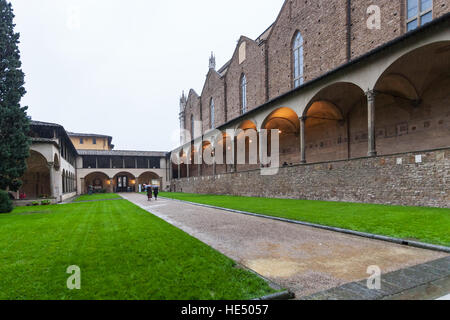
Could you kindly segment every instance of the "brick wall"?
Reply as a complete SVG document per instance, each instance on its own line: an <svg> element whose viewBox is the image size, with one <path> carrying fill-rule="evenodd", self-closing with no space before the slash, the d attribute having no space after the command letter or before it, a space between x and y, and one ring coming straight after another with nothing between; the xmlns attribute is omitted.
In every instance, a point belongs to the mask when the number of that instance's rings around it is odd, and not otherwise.
<svg viewBox="0 0 450 320"><path fill-rule="evenodd" d="M172 181L172 190L189 193L216 194L315 200L339 201L417 206L443 207L450 208L450 186L448 178L450 171L450 149L402 154L397 155L302 165L284 168L280 168L278 175L272 176L261 176L259 170L237 173L222 174L215 177L192 178ZM422 163L416 163L416 155L422 156Z"/></svg>
<svg viewBox="0 0 450 320"><path fill-rule="evenodd" d="M227 85L227 106L228 118L231 119L238 117L241 113L242 106L241 99L241 90L240 86L242 74L245 74L247 81L247 110L249 111L257 107L266 101L265 82L265 45L260 46L254 41L243 36L237 46L238 49L242 42L246 42L246 59L239 65L239 50L236 51L232 59L225 78Z"/></svg>
<svg viewBox="0 0 450 320"><path fill-rule="evenodd" d="M347 18L347 0L287 0L280 11L278 18L263 42L259 43L245 37L241 38L226 72L222 76L210 69L202 92L200 108L195 104L190 111L196 119L200 119L200 109L202 109L203 132L210 130L210 100L214 97L216 118L215 128L241 115L241 100L240 79L243 73L247 76L248 110L255 108L263 103L288 91L293 88L292 73L292 42L296 31L300 31L304 39L304 73L305 81L311 80L347 62L348 33ZM405 33L406 29L406 0L352 0L350 10L351 23L350 27L351 60ZM368 30L366 23L368 18L367 9L373 3L381 8L381 30ZM433 17L437 18L450 11L448 0L433 0ZM364 117L357 115L357 120L351 121L351 130L364 131L367 125ZM356 144L361 144L361 148L350 149L350 156L364 156L367 151L363 142L355 140ZM241 42L246 41L246 60L239 65L238 53ZM186 125L190 128L190 114L186 114ZM339 153L346 153L341 145Z"/></svg>
<svg viewBox="0 0 450 320"><path fill-rule="evenodd" d="M191 119L191 114L193 117L194 121L200 121L201 119L201 113L200 115L201 110L200 97L194 92L196 91L191 90L189 94L186 106L185 113L185 129L189 131L192 136ZM195 138L201 135L202 134L201 129L203 128L195 128L196 131L193 134L194 136L190 138Z"/></svg>
<svg viewBox="0 0 450 320"><path fill-rule="evenodd" d="M211 129L210 122L211 124L210 110L211 98L214 99L215 111L215 127L218 127L226 122L225 113L225 83L223 78L214 70L210 70L207 77L201 96L202 111L203 127L203 133Z"/></svg>
<svg viewBox="0 0 450 320"><path fill-rule="evenodd" d="M351 33L351 43L352 59L356 58L377 47L395 38L400 36L404 33L406 28L405 12L406 0L375 1L371 0L361 0L355 1L353 0L351 8L351 20L352 24ZM378 5L381 10L381 29L368 29L367 24L367 20L369 16L367 13L367 8L373 4Z"/></svg>
<svg viewBox="0 0 450 320"><path fill-rule="evenodd" d="M273 98L293 89L292 70L292 43L297 30L301 32L304 39L304 72L305 82L311 80L324 73L346 62L346 0L293 0L286 2L267 42L268 48L268 56L269 98Z"/></svg>

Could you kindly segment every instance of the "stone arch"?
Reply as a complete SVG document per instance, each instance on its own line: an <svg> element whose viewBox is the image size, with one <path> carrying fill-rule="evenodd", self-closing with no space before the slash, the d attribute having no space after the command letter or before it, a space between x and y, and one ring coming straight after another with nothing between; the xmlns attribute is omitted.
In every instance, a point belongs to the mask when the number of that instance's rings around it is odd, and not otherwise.
<svg viewBox="0 0 450 320"><path fill-rule="evenodd" d="M188 156L186 151L182 148L179 153L180 165L179 163L180 171L180 178L186 178L187 176L187 164Z"/></svg>
<svg viewBox="0 0 450 320"><path fill-rule="evenodd" d="M113 178L113 182L114 191L117 192L132 192L136 191L136 187L137 183L136 177L132 173L125 171L124 171L117 173Z"/></svg>
<svg viewBox="0 0 450 320"><path fill-rule="evenodd" d="M308 162L315 162L347 159L353 156L367 156L367 150L368 129L367 124L367 100L364 91L356 84L349 82L335 82L323 88L315 94L307 104L303 113L305 144L304 148L305 152L305 160ZM355 144L354 148L351 144Z"/></svg>
<svg viewBox="0 0 450 320"><path fill-rule="evenodd" d="M237 171L250 170L259 168L258 161L259 145L259 141L258 132L256 124L253 120L243 120L238 126L235 132L236 139L237 145Z"/></svg>
<svg viewBox="0 0 450 320"><path fill-rule="evenodd" d="M160 189L162 186L162 179L159 175L152 171L148 171L143 173L137 178L137 183L138 185L142 185L146 184L147 185L157 185Z"/></svg>
<svg viewBox="0 0 450 320"><path fill-rule="evenodd" d="M202 164L200 169L202 177L203 176L208 176L213 175L213 165L205 162L206 155L207 153L212 156L209 158L212 158L214 153L214 149L213 144L209 141L203 141L201 150L202 154Z"/></svg>
<svg viewBox="0 0 450 320"><path fill-rule="evenodd" d="M300 121L297 113L289 107L281 107L270 113L262 122L261 129L269 130L268 147L269 151L271 148L271 140L270 136L271 134L270 130L279 130L279 134L280 138L279 143L280 148L279 152L280 156L280 165L284 166L292 164L300 163Z"/></svg>
<svg viewBox="0 0 450 320"><path fill-rule="evenodd" d="M25 173L21 178L23 184L18 193L21 194L21 198L28 199L37 199L43 197L50 197L52 196L50 180L50 167L44 155L39 152L30 149L30 155L27 159L27 169Z"/></svg>
<svg viewBox="0 0 450 320"><path fill-rule="evenodd" d="M387 154L434 149L448 146L448 137L450 125L450 116L448 109L450 101L450 41L436 41L411 50L399 57L388 66L377 80L374 87L375 97L375 119L377 140L376 145L378 154Z"/></svg>
<svg viewBox="0 0 450 320"><path fill-rule="evenodd" d="M216 174L221 174L226 173L232 171L233 166L234 138L233 133L229 134L227 132L223 132L220 134L218 134L212 142L213 148L213 152L216 160L215 171Z"/></svg>
<svg viewBox="0 0 450 320"><path fill-rule="evenodd" d="M63 169L62 174L62 191L64 195L66 192L66 173L65 169Z"/></svg>
<svg viewBox="0 0 450 320"><path fill-rule="evenodd" d="M85 186L85 190L83 190L84 193L88 193L91 188L94 192L98 192L102 190L107 190L108 192L112 192L112 185L111 180L108 175L103 172L99 171L97 172L93 172L89 174L84 178Z"/></svg>
<svg viewBox="0 0 450 320"><path fill-rule="evenodd" d="M56 171L59 171L61 167L60 160L59 156L55 152L53 162L53 166Z"/></svg>

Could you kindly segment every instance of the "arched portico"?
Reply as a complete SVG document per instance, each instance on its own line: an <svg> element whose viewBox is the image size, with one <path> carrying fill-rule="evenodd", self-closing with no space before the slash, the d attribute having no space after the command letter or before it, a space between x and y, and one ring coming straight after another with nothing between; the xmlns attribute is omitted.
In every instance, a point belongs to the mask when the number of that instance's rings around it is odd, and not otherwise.
<svg viewBox="0 0 450 320"><path fill-rule="evenodd" d="M250 170L259 168L259 135L256 124L253 120L244 120L237 128L235 133L237 146L236 145L237 153L237 171Z"/></svg>
<svg viewBox="0 0 450 320"><path fill-rule="evenodd" d="M136 187L137 185L137 181L135 176L129 172L124 171L119 173L118 173L114 176L113 181L114 191L117 192L133 192L137 191Z"/></svg>
<svg viewBox="0 0 450 320"><path fill-rule="evenodd" d="M448 111L450 103L450 41L438 41L413 50L400 57L389 66L382 74L377 81L374 88L375 98L376 147L379 154L389 154L414 150L427 150L446 147L450 146L449 141L450 115Z"/></svg>
<svg viewBox="0 0 450 320"><path fill-rule="evenodd" d="M21 198L25 200L52 197L51 185L50 178L51 178L50 171L52 167L47 161L45 157L40 153L34 150L30 150L30 155L27 161L27 169L25 173L21 179L23 184L18 193L21 194Z"/></svg>
<svg viewBox="0 0 450 320"><path fill-rule="evenodd" d="M200 152L202 152L202 163L200 167L201 176L206 176L213 175L214 173L214 163L213 165L212 160L214 157L214 149L212 144L208 141L204 141L202 144L202 147Z"/></svg>
<svg viewBox="0 0 450 320"><path fill-rule="evenodd" d="M157 186L161 188L162 186L162 178L155 173L151 171L147 171L149 172L142 173L137 179L137 184L140 185L150 185Z"/></svg>
<svg viewBox="0 0 450 320"><path fill-rule="evenodd" d="M90 188L91 189L95 192L100 192L104 190L108 192L114 192L113 187L112 179L102 172L94 172L87 175L84 179L84 188L83 192L88 193Z"/></svg>
<svg viewBox="0 0 450 320"><path fill-rule="evenodd" d="M270 130L278 130L279 134L279 152L280 166L284 166L292 164L296 164L300 163L300 123L298 115L295 111L287 107L281 107L269 114L262 123L261 129L269 130L267 142L269 152L271 149L271 134Z"/></svg>
<svg viewBox="0 0 450 320"><path fill-rule="evenodd" d="M301 120L304 132L304 146L302 146L302 156L304 161L309 162L315 162L346 159L357 156L367 156L367 150L368 133L367 122L367 100L364 91L354 83L334 83L324 88L315 95L307 105L302 116Z"/></svg>

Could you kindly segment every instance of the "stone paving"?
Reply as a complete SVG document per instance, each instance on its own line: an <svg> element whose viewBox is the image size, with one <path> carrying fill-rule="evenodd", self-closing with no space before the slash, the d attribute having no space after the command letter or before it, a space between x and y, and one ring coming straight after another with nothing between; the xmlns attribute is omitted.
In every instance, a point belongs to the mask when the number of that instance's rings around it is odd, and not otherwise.
<svg viewBox="0 0 450 320"><path fill-rule="evenodd" d="M322 292L304 298L304 300L402 300L435 300L450 292L450 256L423 264L400 270L386 274L381 277L381 286L380 290L370 290L367 285L367 281L362 281L350 283Z"/></svg>
<svg viewBox="0 0 450 320"><path fill-rule="evenodd" d="M347 291L355 293L362 299L364 294L369 295L365 298L380 299L379 294L365 292L357 282L365 283L368 277L367 270L369 266L378 266L386 277L384 290L391 290L380 297L397 294L401 292L392 278L396 277L395 272L408 284L408 288L417 287L427 281L436 281L435 277L427 275L427 268L429 263L450 256L444 253L403 246L386 242L298 225L214 209L201 207L167 199L149 202L144 194L122 194L124 198L181 229L241 264L296 294L296 298L303 298L347 284L348 288L339 299L351 299ZM411 267L416 267L408 271L403 270Z"/></svg>

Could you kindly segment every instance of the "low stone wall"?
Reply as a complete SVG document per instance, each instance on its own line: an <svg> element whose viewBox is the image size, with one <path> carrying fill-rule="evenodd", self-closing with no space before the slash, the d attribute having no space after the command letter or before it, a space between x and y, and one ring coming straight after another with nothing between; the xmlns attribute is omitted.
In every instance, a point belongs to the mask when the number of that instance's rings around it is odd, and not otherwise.
<svg viewBox="0 0 450 320"><path fill-rule="evenodd" d="M365 158L293 166L279 169L278 175L268 176L261 175L260 170L223 174L215 176L186 178L171 181L171 191L206 194L216 194L281 198L354 202L367 203L438 207L450 208L450 148L438 150Z"/></svg>

